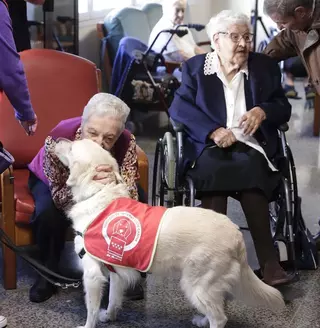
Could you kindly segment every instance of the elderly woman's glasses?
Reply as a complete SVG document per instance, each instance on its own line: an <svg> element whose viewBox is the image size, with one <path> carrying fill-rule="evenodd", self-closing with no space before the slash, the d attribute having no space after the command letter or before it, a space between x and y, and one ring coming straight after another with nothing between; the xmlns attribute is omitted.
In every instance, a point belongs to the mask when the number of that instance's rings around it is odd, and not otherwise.
<svg viewBox="0 0 320 328"><path fill-rule="evenodd" d="M243 35L242 35L238 33L220 32L217 33L219 34L228 35L232 42L237 43L239 43L241 41L242 37L246 43L248 43L252 42L253 38L253 34L251 33L247 33Z"/></svg>

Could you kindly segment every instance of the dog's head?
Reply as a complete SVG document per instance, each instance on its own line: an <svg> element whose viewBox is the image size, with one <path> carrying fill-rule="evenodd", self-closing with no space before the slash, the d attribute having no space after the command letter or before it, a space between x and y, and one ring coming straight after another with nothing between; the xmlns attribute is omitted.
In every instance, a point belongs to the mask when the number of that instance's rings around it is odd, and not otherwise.
<svg viewBox="0 0 320 328"><path fill-rule="evenodd" d="M109 165L115 177L113 184L117 184L117 182L122 182L122 179L119 173L119 167L116 160L112 156L111 154L96 143L91 140L87 139L78 140L73 142L66 139L59 139L55 147L55 153L63 164L70 169L70 174L66 184L72 188L73 195L75 200L78 201L86 199L92 196L103 188L105 186L92 178L97 174L96 168L100 165Z"/></svg>

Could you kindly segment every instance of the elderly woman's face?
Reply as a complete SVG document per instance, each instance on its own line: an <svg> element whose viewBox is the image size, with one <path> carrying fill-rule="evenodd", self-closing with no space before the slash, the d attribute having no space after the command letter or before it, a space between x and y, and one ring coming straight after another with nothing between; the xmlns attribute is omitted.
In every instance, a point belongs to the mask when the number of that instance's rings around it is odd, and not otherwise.
<svg viewBox="0 0 320 328"><path fill-rule="evenodd" d="M184 19L185 10L184 6L180 5L178 5L174 7L174 24L177 25L182 24Z"/></svg>
<svg viewBox="0 0 320 328"><path fill-rule="evenodd" d="M222 60L239 66L240 67L247 61L249 53L251 47L252 37L253 37L247 25L234 24L230 26L226 32L220 32L214 37L216 49Z"/></svg>
<svg viewBox="0 0 320 328"><path fill-rule="evenodd" d="M173 23L174 25L178 25L183 23L185 12L186 6L185 1L181 1L181 0L176 1L172 0L172 3L171 1L167 1L165 4L164 13Z"/></svg>
<svg viewBox="0 0 320 328"><path fill-rule="evenodd" d="M115 143L119 137L122 131L122 122L118 118L111 116L98 116L92 115L83 127L82 134L82 138L90 139L98 144L102 147L107 150L111 150Z"/></svg>

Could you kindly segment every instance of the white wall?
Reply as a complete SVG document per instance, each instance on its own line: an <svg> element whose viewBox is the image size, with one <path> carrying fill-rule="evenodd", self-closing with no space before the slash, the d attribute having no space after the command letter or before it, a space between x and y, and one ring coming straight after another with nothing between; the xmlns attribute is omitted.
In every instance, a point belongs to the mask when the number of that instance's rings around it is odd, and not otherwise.
<svg viewBox="0 0 320 328"><path fill-rule="evenodd" d="M79 55L92 61L99 65L99 50L100 44L99 40L97 36L96 27L96 21L89 21L81 23L80 21L79 32Z"/></svg>

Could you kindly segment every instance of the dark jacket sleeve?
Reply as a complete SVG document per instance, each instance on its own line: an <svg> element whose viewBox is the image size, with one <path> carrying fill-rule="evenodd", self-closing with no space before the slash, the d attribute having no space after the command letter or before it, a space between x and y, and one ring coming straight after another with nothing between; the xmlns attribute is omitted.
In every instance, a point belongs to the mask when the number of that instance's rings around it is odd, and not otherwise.
<svg viewBox="0 0 320 328"><path fill-rule="evenodd" d="M286 29L277 34L270 42L264 50L263 53L273 58L279 62L298 55L294 45L291 40L292 40L294 36L290 37L290 33L294 33L291 31Z"/></svg>
<svg viewBox="0 0 320 328"><path fill-rule="evenodd" d="M18 53L17 53L13 37L10 17L7 9L3 2L0 1L0 90L4 91L15 110L15 115L18 120L25 121L34 119L35 114L34 113L30 100L29 92L23 66Z"/></svg>
<svg viewBox="0 0 320 328"><path fill-rule="evenodd" d="M291 116L291 106L287 98L284 93L281 83L281 74L279 66L275 61L269 60L269 67L268 69L272 78L272 84L273 86L270 92L267 100L261 103L254 105L261 107L265 112L267 121L274 125L278 127L280 125L288 122Z"/></svg>
<svg viewBox="0 0 320 328"><path fill-rule="evenodd" d="M203 143L207 142L209 134L222 126L217 123L213 123L211 118L208 117L196 103L197 89L197 82L195 77L190 72L188 62L184 62L182 69L182 84L176 93L173 101L169 109L170 116L173 120L185 125L186 133L194 140Z"/></svg>

